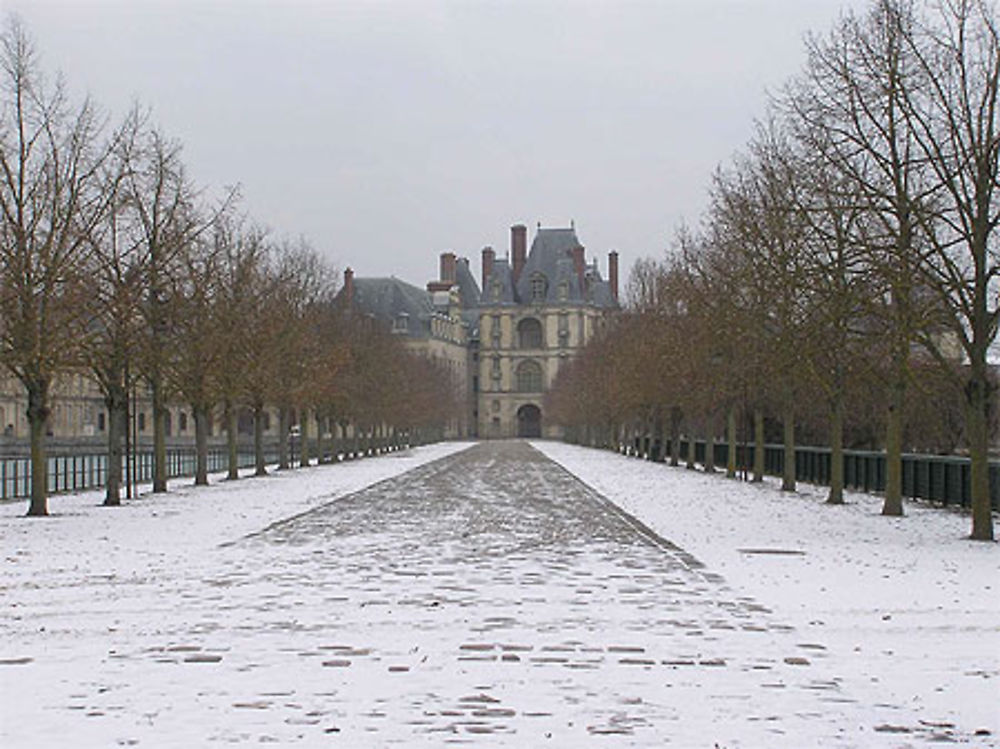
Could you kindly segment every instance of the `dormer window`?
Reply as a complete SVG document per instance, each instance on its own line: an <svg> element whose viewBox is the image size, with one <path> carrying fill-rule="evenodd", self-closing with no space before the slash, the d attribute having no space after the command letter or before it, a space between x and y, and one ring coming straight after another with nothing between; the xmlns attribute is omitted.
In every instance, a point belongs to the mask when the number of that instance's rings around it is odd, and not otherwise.
<svg viewBox="0 0 1000 749"><path fill-rule="evenodd" d="M564 280L559 283L557 293L559 301L564 302L568 300L569 296L569 285L568 281Z"/></svg>
<svg viewBox="0 0 1000 749"><path fill-rule="evenodd" d="M393 322L393 333L400 333L404 334L408 332L409 328L409 315L405 312L400 312L395 318Z"/></svg>
<svg viewBox="0 0 1000 749"><path fill-rule="evenodd" d="M490 295L491 295L491 301L495 302L499 302L501 299L503 291L503 286L501 281L497 280L492 283Z"/></svg>
<svg viewBox="0 0 1000 749"><path fill-rule="evenodd" d="M530 284L531 296L532 302L537 304L541 303L545 300L547 289L547 282L545 276L541 274L536 274L531 277Z"/></svg>

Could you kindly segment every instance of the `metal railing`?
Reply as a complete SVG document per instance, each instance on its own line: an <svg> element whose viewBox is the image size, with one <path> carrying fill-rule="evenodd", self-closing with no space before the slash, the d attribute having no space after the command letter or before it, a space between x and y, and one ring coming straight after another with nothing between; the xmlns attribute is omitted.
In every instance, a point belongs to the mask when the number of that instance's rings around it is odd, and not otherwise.
<svg viewBox="0 0 1000 749"><path fill-rule="evenodd" d="M903 454L902 459L902 492L905 497L964 507L971 506L971 460L965 457L918 454ZM886 484L886 461L884 452L844 450L844 488L868 492L883 492ZM829 486L831 473L831 450L824 447L801 446L795 449L795 472L797 481ZM670 439L661 443L650 438L638 437L618 449L624 453L661 461L670 454ZM765 475L782 476L784 471L784 449L782 445L768 444L765 448ZM990 461L989 476L991 506L1000 511L1000 462ZM753 456L753 445L737 444L736 463L740 471L751 469ZM727 466L728 444L717 441L714 445L714 460L717 468ZM695 462L705 464L706 442L695 440ZM683 438L679 441L682 464L687 456L688 442Z"/></svg>
<svg viewBox="0 0 1000 749"><path fill-rule="evenodd" d="M48 490L49 494L94 489L105 486L108 468L107 453L82 453L78 454L56 454L47 456ZM0 500L20 499L30 496L31 478L31 464L29 456L0 458ZM195 447L175 447L167 449L167 475L169 479L194 476L197 458ZM123 485L125 480L124 472L127 471L133 483L147 483L153 480L154 455L152 450L144 448L123 459ZM207 454L207 466L210 473L227 470L229 464L227 447L211 447ZM238 468L248 468L255 466L255 456L252 446L240 445L237 454ZM270 464L278 461L278 448L275 444L265 447L265 460Z"/></svg>
<svg viewBox="0 0 1000 749"><path fill-rule="evenodd" d="M106 486L108 459L106 452L87 451L86 446L83 451L54 453L47 456L48 494L96 489ZM324 440L322 461L358 458L442 440L443 436L434 430L426 430L427 434L415 435L400 431L395 436L357 439ZM0 501L27 498L31 489L31 460L26 454L0 457ZM128 456L123 456L123 488L127 475L133 484L151 483L153 479L154 457L151 445L146 444ZM195 446L172 446L167 448L167 479L195 476L197 456ZM226 445L210 445L207 454L207 469L209 473L225 471L229 465L229 454ZM253 468L256 463L253 445L240 442L237 451L237 468ZM264 459L267 464L276 464L279 459L279 442L272 442L264 445ZM301 456L302 442L297 438L290 441L288 457L292 465L297 465ZM309 442L309 453L313 461L319 457L320 442L312 438Z"/></svg>

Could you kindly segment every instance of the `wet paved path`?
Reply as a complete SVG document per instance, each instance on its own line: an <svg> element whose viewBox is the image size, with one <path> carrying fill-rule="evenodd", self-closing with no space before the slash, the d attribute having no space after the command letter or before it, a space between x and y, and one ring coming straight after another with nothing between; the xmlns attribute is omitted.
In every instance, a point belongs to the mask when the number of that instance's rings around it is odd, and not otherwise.
<svg viewBox="0 0 1000 749"><path fill-rule="evenodd" d="M100 674L78 688L89 710L124 723L148 726L147 734L189 735L195 742L359 747L470 744L481 746L690 746L693 730L703 746L780 745L782 733L821 735L825 746L852 745L837 707L849 704L835 677L825 676L823 645L806 642L755 601L739 596L693 558L659 538L524 442L483 443L230 543L176 578L167 570L146 570L135 586L157 586L161 604L150 610L130 610L128 585L116 589L116 615L130 634L106 659ZM172 724L174 706L193 700L203 718L196 726Z"/></svg>
<svg viewBox="0 0 1000 749"><path fill-rule="evenodd" d="M783 715L776 693L787 689L820 691L839 701L836 682L811 679L808 666L823 655L822 646L801 642L753 600L737 597L693 558L662 540L524 442L483 444L278 525L238 544L251 553L244 567L217 581L231 590L227 606L254 614L248 649L286 648L288 632L296 632L302 667L327 685L317 725L352 735L377 734L379 742L409 745L423 738L494 745L507 735L510 745L535 746L552 737L565 746L590 736L629 738L623 744L669 745L672 722L739 715L780 735L784 719L814 720L819 713L801 714L801 696L791 700ZM262 574L271 592L254 602L237 597L239 585ZM296 678L272 673L286 685L287 696L301 693ZM276 562L262 573L253 560L260 553Z"/></svg>

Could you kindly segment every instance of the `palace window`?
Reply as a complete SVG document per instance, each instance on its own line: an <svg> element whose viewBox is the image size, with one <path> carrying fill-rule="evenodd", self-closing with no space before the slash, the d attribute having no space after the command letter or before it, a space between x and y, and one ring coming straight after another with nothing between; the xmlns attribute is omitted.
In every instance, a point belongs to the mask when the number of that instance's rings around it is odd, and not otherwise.
<svg viewBox="0 0 1000 749"><path fill-rule="evenodd" d="M525 361L518 365L516 372L517 388L519 392L538 392L542 391L542 371L541 367L536 361Z"/></svg>
<svg viewBox="0 0 1000 749"><path fill-rule="evenodd" d="M536 318L525 318L518 323L518 335L519 347L523 349L537 349L543 347L543 333L541 323Z"/></svg>

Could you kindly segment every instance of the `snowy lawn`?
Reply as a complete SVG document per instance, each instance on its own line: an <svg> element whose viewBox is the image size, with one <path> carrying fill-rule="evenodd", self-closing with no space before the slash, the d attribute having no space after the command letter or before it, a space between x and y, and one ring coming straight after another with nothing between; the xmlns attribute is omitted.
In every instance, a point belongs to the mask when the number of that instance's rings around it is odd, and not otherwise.
<svg viewBox="0 0 1000 749"><path fill-rule="evenodd" d="M152 629L158 611L184 609L184 582L195 579L213 563L218 546L258 531L272 523L303 512L470 446L453 441L356 461L272 473L266 477L226 481L214 474L210 487L193 487L191 479L171 480L168 494L145 493L119 508L101 508L102 491L50 497L50 518L24 518L27 501L0 504L0 548L4 554L0 587L0 747L15 749L44 747L116 745L116 737L95 729L81 734L64 711L52 709L67 686L88 678L82 671L144 633L136 630L136 622ZM29 678L21 669L30 662L39 668ZM192 732L190 747L198 746L197 726L188 727ZM67 706L78 714L89 708L76 704ZM186 745L178 738L160 745ZM182 706L177 706L178 718L183 721Z"/></svg>
<svg viewBox="0 0 1000 749"><path fill-rule="evenodd" d="M803 484L795 494L782 493L774 479L756 485L625 457L614 453L543 441L531 444L665 538L692 554L739 592L753 596L814 642L825 644L832 667L840 669L843 692L872 705L899 705L898 716L885 730L899 732L899 747L911 746L914 736L937 724L974 737L973 746L1000 746L1000 544L969 542L970 520L966 514L910 502L902 519L881 517L881 498L849 492L846 506L825 506L825 489Z"/></svg>
<svg viewBox="0 0 1000 749"><path fill-rule="evenodd" d="M459 739L483 746L677 746L772 747L829 746L928 747L944 742L1000 748L1000 545L969 543L967 516L914 504L903 519L881 518L879 498L852 494L846 507L825 507L823 490L804 485L796 495L782 494L773 482L753 485L558 443L538 442L534 446L684 552L624 545L631 558L562 542L556 515L541 542L499 498L500 490L525 499L538 492L544 466L515 465L490 485L477 470L427 466L395 482L378 483L466 448L465 443L447 443L362 461L279 473L199 488L177 479L166 496L147 494L119 509L101 508L99 492L52 498L50 519L24 519L25 502L0 506L3 573L0 594L0 747L202 746L211 743L325 746L443 745ZM734 617L746 606L760 605L749 626L687 633L667 620ZM644 590L656 576L651 559L692 568L668 574L681 587ZM726 656L682 664L673 650L688 651ZM368 495L351 494L376 483L385 496L368 512ZM591 503L577 524L597 523L600 507ZM404 721L416 695L429 711ZM577 481L545 489L570 498ZM503 721L513 732L476 736ZM513 641L524 648L498 657L497 648ZM445 531L427 522L448 522L457 507L462 511ZM344 499L290 523L272 524ZM457 723L464 733L427 733ZM470 496L460 504L449 480ZM731 591L719 598L718 574Z"/></svg>

